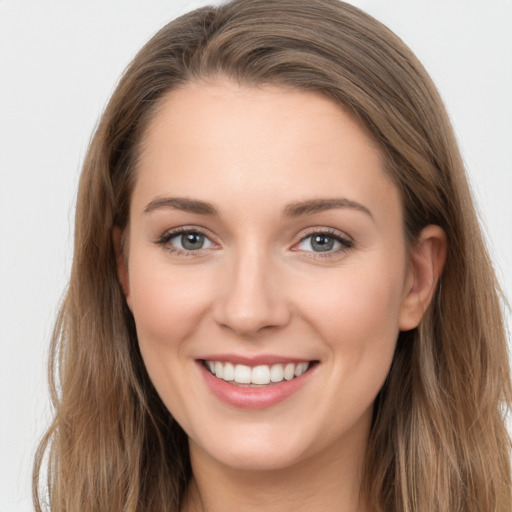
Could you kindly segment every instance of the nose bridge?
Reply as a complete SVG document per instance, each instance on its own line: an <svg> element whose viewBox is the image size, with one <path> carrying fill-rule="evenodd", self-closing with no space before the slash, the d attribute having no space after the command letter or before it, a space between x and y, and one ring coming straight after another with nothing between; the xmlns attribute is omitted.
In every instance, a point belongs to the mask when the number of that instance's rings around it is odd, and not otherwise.
<svg viewBox="0 0 512 512"><path fill-rule="evenodd" d="M279 272L275 259L270 250L253 241L235 249L227 263L226 280L216 308L216 319L219 324L229 328L240 334L252 334L264 328L284 326L289 318L289 312L283 291L279 286Z"/></svg>

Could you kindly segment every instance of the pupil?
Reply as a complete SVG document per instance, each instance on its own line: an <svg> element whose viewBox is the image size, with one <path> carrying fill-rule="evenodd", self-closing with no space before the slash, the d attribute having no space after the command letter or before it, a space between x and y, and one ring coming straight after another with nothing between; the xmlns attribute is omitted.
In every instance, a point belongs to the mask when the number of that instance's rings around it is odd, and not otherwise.
<svg viewBox="0 0 512 512"><path fill-rule="evenodd" d="M204 241L204 235L197 233L189 233L182 236L182 244L183 248L190 250L197 250L202 248Z"/></svg>
<svg viewBox="0 0 512 512"><path fill-rule="evenodd" d="M324 252L328 251L332 249L334 245L334 240L332 237L324 235L315 235L312 239L312 247L315 251L320 252Z"/></svg>

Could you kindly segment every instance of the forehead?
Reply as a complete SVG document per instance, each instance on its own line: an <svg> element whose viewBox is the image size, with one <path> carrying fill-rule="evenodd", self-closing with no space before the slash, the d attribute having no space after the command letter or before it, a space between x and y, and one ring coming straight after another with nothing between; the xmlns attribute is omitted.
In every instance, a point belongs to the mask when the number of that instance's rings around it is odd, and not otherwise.
<svg viewBox="0 0 512 512"><path fill-rule="evenodd" d="M144 141L146 145L152 138L156 143L156 138L165 131L170 135L173 129L176 142L187 145L213 143L219 149L226 140L226 135L237 135L236 142L240 143L243 137L244 146L258 145L271 133L280 130L279 143L285 143L294 141L317 143L321 139L327 143L332 140L341 146L351 145L356 138L380 160L381 155L379 146L363 126L344 106L319 93L303 91L288 87L268 84L256 86L245 85L227 78L221 77L208 81L192 81L168 93L162 100L145 134ZM198 137L190 138L190 131L194 131ZM323 130L318 133L318 126L321 122ZM343 139L337 138L343 128Z"/></svg>
<svg viewBox="0 0 512 512"><path fill-rule="evenodd" d="M351 194L354 200L386 199L399 202L398 191L385 171L382 154L377 144L361 124L341 106L322 95L275 86L247 87L224 78L210 82L192 82L170 93L162 102L146 132L139 161L136 191L149 201L153 195L192 196L212 202L225 200L226 191L232 192L229 199L263 197L268 205L309 198Z"/></svg>

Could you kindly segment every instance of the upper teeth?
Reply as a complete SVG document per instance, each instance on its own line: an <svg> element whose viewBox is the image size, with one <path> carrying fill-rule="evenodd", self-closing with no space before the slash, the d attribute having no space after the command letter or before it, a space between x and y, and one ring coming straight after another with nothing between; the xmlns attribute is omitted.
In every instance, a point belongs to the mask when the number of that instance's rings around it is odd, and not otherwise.
<svg viewBox="0 0 512 512"><path fill-rule="evenodd" d="M267 365L260 365L253 367L240 364L235 365L229 362L211 361L205 361L208 368L216 377L221 378L226 381L234 381L240 384L254 384L263 385L271 382L275 383L301 376L310 366L309 362Z"/></svg>

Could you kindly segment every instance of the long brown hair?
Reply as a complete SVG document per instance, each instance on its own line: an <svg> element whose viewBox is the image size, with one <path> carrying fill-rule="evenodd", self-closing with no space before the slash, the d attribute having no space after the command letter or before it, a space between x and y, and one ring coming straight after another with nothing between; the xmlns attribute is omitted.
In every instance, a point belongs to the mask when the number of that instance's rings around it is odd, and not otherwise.
<svg viewBox="0 0 512 512"><path fill-rule="evenodd" d="M34 470L34 502L39 512L45 500L53 512L178 511L191 473L186 436L161 402L147 375L138 348L133 319L118 283L112 233L114 226L126 229L139 148L144 132L166 93L192 80L224 75L248 85L272 84L319 93L343 105L362 122L386 156L387 170L401 191L404 213L404 233L410 245L423 227L433 223L443 227L449 243L446 264L433 301L418 328L400 333L390 374L375 404L362 490L372 512L511 512L510 442L504 419L512 394L498 285L481 234L461 158L444 106L428 74L405 44L384 26L356 8L336 0L236 0L222 6L197 9L166 25L146 44L126 70L99 123L84 162L77 202L74 257L69 287L56 324L52 342L50 378L55 417L39 447ZM44 460L48 467L47 500L41 498L40 470Z"/></svg>

